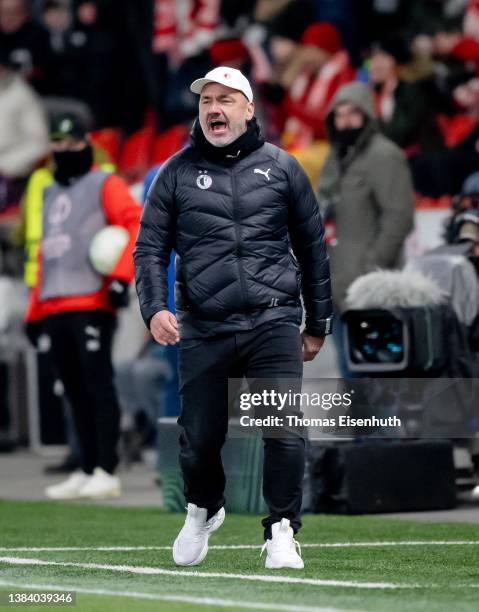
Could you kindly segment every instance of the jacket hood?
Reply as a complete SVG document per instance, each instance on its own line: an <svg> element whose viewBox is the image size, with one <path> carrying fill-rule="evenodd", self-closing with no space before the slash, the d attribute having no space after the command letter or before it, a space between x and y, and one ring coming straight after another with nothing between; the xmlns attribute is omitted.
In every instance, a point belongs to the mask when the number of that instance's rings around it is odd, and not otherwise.
<svg viewBox="0 0 479 612"><path fill-rule="evenodd" d="M368 85L360 82L352 82L339 88L332 100L327 111L327 116L328 120L337 106L343 103L350 103L360 108L365 115L373 122L376 118L372 93Z"/></svg>
<svg viewBox="0 0 479 612"><path fill-rule="evenodd" d="M365 127L355 148L356 150L362 148L369 140L378 129L376 116L372 92L367 84L359 82L352 82L339 88L332 100L328 108L326 119L326 128L330 141L333 143L335 131L333 120L333 114L336 107L343 103L350 103L359 108L365 115L367 119Z"/></svg>

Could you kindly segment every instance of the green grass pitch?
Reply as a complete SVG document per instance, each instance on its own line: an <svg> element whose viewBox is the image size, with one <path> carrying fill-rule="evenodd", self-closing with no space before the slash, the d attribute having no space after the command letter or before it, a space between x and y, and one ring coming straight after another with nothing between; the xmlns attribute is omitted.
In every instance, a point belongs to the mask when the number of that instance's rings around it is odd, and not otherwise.
<svg viewBox="0 0 479 612"><path fill-rule="evenodd" d="M165 513L155 508L99 507L80 503L20 502L2 501L0 505L0 591L50 588L55 586L77 590L77 602L71 611L187 611L260 609L271 610L318 610L335 612L341 610L400 612L477 611L479 607L479 527L475 525L418 523L369 517L358 517L307 515L298 538L303 546L304 570L267 571L259 555L262 532L258 516L228 515L222 528L210 538L210 553L202 564L195 568L179 568L172 562L170 547L184 519L183 515ZM98 550L99 547L140 547L144 550ZM42 607L0 606L0 609L46 609ZM55 547L87 550L30 550ZM401 542L426 542L422 544L397 544ZM254 546L249 548L233 548L241 545Z"/></svg>

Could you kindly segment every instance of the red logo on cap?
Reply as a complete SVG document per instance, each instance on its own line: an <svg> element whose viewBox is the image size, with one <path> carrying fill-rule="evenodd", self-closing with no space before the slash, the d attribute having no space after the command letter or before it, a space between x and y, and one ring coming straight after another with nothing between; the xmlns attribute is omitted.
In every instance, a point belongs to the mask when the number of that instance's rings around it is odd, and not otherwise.
<svg viewBox="0 0 479 612"><path fill-rule="evenodd" d="M230 77L230 73L224 73L224 78L228 78Z"/></svg>

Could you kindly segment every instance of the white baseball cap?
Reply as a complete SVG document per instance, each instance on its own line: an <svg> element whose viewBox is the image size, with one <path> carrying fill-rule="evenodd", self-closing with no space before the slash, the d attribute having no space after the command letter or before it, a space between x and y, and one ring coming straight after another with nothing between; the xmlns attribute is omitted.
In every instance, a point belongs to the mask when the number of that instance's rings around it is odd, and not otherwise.
<svg viewBox="0 0 479 612"><path fill-rule="evenodd" d="M217 83L240 91L245 95L249 102L253 102L253 93L248 79L238 70L230 67L220 66L208 72L204 78L197 79L191 84L190 89L193 93L200 94L204 86L210 83Z"/></svg>

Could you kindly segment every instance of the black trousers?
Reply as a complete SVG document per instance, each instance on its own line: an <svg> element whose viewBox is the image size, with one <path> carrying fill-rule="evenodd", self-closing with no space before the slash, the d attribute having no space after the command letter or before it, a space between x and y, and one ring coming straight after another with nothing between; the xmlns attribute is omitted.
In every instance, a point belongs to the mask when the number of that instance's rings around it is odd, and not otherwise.
<svg viewBox="0 0 479 612"><path fill-rule="evenodd" d="M180 439L180 462L185 485L185 496L187 501L208 509L208 517L224 505L225 476L221 458L221 450L225 441L228 427L228 378L271 379L295 379L299 391L302 375L302 346L301 337L297 326L277 322L265 324L253 330L206 338L180 341L179 360L179 383L181 403L181 413L178 423L183 429ZM295 533L301 526L300 514L305 458L305 439L301 436L280 438L264 437L263 496L271 514L261 522L265 529L265 539L271 538L271 525L283 518L289 519Z"/></svg>
<svg viewBox="0 0 479 612"><path fill-rule="evenodd" d="M100 467L112 474L118 464L117 450L120 414L117 396L113 381L113 370L111 358L111 350L116 318L112 313L98 310L66 312L48 316L45 321L45 331L51 338L51 350L53 359L65 388L65 393L72 406L75 425L81 452L81 468L90 475L95 467Z"/></svg>

